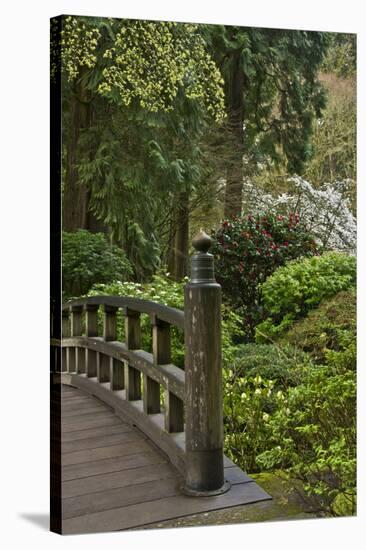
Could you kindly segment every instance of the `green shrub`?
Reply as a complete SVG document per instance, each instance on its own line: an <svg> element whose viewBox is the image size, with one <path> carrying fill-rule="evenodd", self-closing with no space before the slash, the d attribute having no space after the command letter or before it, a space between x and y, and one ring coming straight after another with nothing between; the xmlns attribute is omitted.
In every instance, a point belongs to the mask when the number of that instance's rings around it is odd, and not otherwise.
<svg viewBox="0 0 366 550"><path fill-rule="evenodd" d="M215 268L217 280L222 286L224 297L234 308L238 310L243 318L243 326L248 340L253 339L254 327L262 318L260 285L279 266L283 265L287 260L303 256L311 256L317 253L315 242L313 237L301 222L297 214L291 214L287 216L277 216L270 213L264 215L250 216L223 221L221 227L212 235L213 241L212 252L215 256Z"/></svg>
<svg viewBox="0 0 366 550"><path fill-rule="evenodd" d="M99 283L106 283L116 280L123 280L132 275L132 268L123 251L118 246L108 243L104 234L100 233L91 233L85 230L79 230L73 233L63 232L62 237L62 279L64 298L77 297L86 294L93 285Z"/></svg>
<svg viewBox="0 0 366 550"><path fill-rule="evenodd" d="M354 287L356 282L356 258L342 253L330 252L319 256L292 261L276 270L261 286L263 304L267 318L256 327L256 342L261 342L276 338L290 328L295 320L305 316L307 312L314 308L324 299L332 297L339 292Z"/></svg>
<svg viewBox="0 0 366 550"><path fill-rule="evenodd" d="M270 415L276 411L283 398L287 387L300 383L306 376L309 365L308 355L294 348L269 345L246 344L237 346L235 350L235 356L231 363L229 368L224 369L224 415L225 453L244 469L250 472L256 472L261 471L256 461L258 455L269 449L268 443L271 435L271 428L269 422Z"/></svg>
<svg viewBox="0 0 366 550"><path fill-rule="evenodd" d="M332 352L335 358L352 345L355 351L356 309L356 293L355 288L347 291L343 291L337 294L333 298L322 301L320 305L314 310L309 311L305 318L295 322L288 332L283 335L278 341L279 345L289 344L309 353L313 361L317 363L325 363L326 357L330 358ZM349 348L348 353L353 353Z"/></svg>
<svg viewBox="0 0 366 550"><path fill-rule="evenodd" d="M233 368L224 370L224 388L223 397L224 419L224 450L226 455L242 468L250 472L259 471L256 461L257 455L268 449L268 441L270 434L268 420L276 405L277 394L273 391L275 383L269 380L263 380L259 375L253 378L243 376L234 364ZM282 392L278 390L278 396L282 396Z"/></svg>
<svg viewBox="0 0 366 550"><path fill-rule="evenodd" d="M259 376L265 379L274 381L276 385L284 388L300 383L305 368L309 361L308 355L297 348L286 345L258 344L251 343L237 346L234 364L236 370L240 376L252 378Z"/></svg>
<svg viewBox="0 0 366 550"><path fill-rule="evenodd" d="M310 368L307 380L302 384L294 388L290 388L278 405L277 410L268 418L268 449L256 457L256 463L261 467L272 471L275 467L286 471L289 477L300 482L314 510L329 515L351 515L355 513L356 497L356 379L354 371L346 371L336 375L332 367L316 367Z"/></svg>

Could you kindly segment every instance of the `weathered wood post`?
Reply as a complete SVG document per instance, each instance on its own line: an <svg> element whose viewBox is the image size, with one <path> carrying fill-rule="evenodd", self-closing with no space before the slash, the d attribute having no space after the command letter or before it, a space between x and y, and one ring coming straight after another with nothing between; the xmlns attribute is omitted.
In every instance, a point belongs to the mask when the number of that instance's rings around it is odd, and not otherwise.
<svg viewBox="0 0 366 550"><path fill-rule="evenodd" d="M212 239L201 230L192 243L197 252L193 255L191 263L191 278L185 289L185 393L186 415L186 480L184 490L188 494L197 496L219 494L228 490L231 485L224 480L223 449L223 420L221 346L221 287L214 279L214 256L208 252Z"/></svg>

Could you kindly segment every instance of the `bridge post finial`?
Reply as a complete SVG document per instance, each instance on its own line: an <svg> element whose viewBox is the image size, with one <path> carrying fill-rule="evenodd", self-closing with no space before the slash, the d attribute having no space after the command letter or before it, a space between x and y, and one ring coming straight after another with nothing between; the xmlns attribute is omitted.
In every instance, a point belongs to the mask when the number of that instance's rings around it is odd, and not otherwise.
<svg viewBox="0 0 366 550"><path fill-rule="evenodd" d="M191 241L196 251L191 260L191 278L185 288L185 394L186 416L186 478L184 490L188 495L210 495L223 493L231 487L224 479L223 448L223 411L222 388L221 343L221 287L214 279L214 256L208 252L211 245L211 239L202 229Z"/></svg>

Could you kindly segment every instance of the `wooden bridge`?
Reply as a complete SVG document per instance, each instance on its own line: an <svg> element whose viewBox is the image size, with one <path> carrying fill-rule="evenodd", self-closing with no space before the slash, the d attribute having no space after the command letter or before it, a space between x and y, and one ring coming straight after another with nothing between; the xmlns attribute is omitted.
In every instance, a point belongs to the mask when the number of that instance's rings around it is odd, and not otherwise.
<svg viewBox="0 0 366 550"><path fill-rule="evenodd" d="M266 500L272 498L223 454L223 430L221 352L221 289L214 279L213 256L208 253L211 239L201 234L193 243L197 251L192 258L191 280L185 287L185 312L144 300L107 296L90 297L65 304L62 309L62 336L57 334L57 320L54 324L51 352L51 529L60 533L82 533L136 528L175 518ZM171 327L184 331L185 353L185 368L181 369L171 363ZM141 349L141 313L149 316L152 334L152 353ZM117 341L117 321L120 310L124 314L125 334L124 342ZM99 334L98 311L103 309L103 333Z"/></svg>

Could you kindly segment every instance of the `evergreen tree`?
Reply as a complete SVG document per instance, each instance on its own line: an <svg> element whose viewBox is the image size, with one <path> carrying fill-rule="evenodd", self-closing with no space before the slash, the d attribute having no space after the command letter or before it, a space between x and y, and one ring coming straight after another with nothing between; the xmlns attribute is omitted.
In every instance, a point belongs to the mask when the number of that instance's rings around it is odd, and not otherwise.
<svg viewBox="0 0 366 550"><path fill-rule="evenodd" d="M225 135L228 152L225 157L224 176L226 180L225 203L225 216L230 217L241 213L243 182L243 177L250 174L250 169L256 162L268 159L276 161L280 157L280 153L285 154L289 172L300 172L303 163L310 154L308 144L314 116L318 117L325 104L325 94L317 78L318 70L326 50L329 39L327 33L223 26L206 27L213 54L225 80L225 94L227 117L225 128Z"/></svg>

